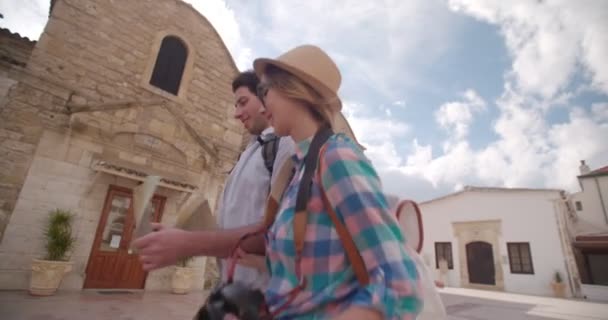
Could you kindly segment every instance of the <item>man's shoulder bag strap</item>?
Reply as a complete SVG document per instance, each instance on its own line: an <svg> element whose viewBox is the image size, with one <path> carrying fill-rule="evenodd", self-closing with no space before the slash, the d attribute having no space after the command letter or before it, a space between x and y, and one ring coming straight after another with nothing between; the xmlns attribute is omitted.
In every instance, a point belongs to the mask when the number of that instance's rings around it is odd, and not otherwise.
<svg viewBox="0 0 608 320"><path fill-rule="evenodd" d="M278 150L279 145L280 141L280 137L273 134L268 134L266 140L259 138L258 140L262 146L262 150L261 151L265 166L269 173L271 177L273 173L274 164Z"/></svg>

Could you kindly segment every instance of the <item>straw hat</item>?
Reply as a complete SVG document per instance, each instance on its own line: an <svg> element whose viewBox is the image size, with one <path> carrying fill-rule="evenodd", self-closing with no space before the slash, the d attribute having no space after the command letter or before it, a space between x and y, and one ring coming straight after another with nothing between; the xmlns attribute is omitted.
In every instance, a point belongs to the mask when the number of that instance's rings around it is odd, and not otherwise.
<svg viewBox="0 0 608 320"><path fill-rule="evenodd" d="M328 102L329 111L334 132L344 133L352 139L363 149L365 149L358 142L350 126L341 111L342 107L342 103L338 95L338 91L341 84L341 75L337 66L331 58L322 50L318 47L311 45L302 45L288 51L275 59L265 58L259 58L254 61L254 70L260 78L268 65L272 65L288 72L295 76L313 88Z"/></svg>

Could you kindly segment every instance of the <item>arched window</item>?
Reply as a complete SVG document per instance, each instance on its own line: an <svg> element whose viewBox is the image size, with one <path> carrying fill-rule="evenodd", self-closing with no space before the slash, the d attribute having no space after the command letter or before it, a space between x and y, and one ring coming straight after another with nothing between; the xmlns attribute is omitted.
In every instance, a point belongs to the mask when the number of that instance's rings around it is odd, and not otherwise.
<svg viewBox="0 0 608 320"><path fill-rule="evenodd" d="M162 41L150 80L150 84L163 90L176 95L178 94L181 81L188 54L187 49L182 40L174 36L167 36Z"/></svg>

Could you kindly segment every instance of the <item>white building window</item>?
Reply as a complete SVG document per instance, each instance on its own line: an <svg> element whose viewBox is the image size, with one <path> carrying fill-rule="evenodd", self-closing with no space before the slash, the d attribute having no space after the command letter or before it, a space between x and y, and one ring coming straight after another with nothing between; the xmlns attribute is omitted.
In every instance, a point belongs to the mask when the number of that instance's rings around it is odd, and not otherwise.
<svg viewBox="0 0 608 320"><path fill-rule="evenodd" d="M608 253L594 252L589 253L584 254L588 271L589 279L588 283L590 284L608 286Z"/></svg>
<svg viewBox="0 0 608 320"><path fill-rule="evenodd" d="M578 211L582 211L583 209L582 203L581 201L577 201L575 202L576 210Z"/></svg>
<svg viewBox="0 0 608 320"><path fill-rule="evenodd" d="M530 247L529 243L525 242L521 242L519 243L507 243L509 258L511 273L516 274L534 274L533 266L532 261Z"/></svg>
<svg viewBox="0 0 608 320"><path fill-rule="evenodd" d="M441 259L445 259L448 265L448 269L453 269L453 265L452 252L451 242L435 242L435 252L436 264L436 268L439 269L439 262Z"/></svg>

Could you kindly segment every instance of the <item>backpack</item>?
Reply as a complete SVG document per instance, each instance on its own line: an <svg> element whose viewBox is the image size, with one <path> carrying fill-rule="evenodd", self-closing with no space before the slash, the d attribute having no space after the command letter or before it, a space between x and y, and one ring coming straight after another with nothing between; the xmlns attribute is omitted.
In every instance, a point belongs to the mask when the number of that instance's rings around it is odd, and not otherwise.
<svg viewBox="0 0 608 320"><path fill-rule="evenodd" d="M258 137L258 141L262 147L262 157L264 161L265 166L267 169L271 177L272 177L273 170L274 164L278 150L280 139L281 138L271 133L267 135L268 139L266 140L261 139L261 137Z"/></svg>

